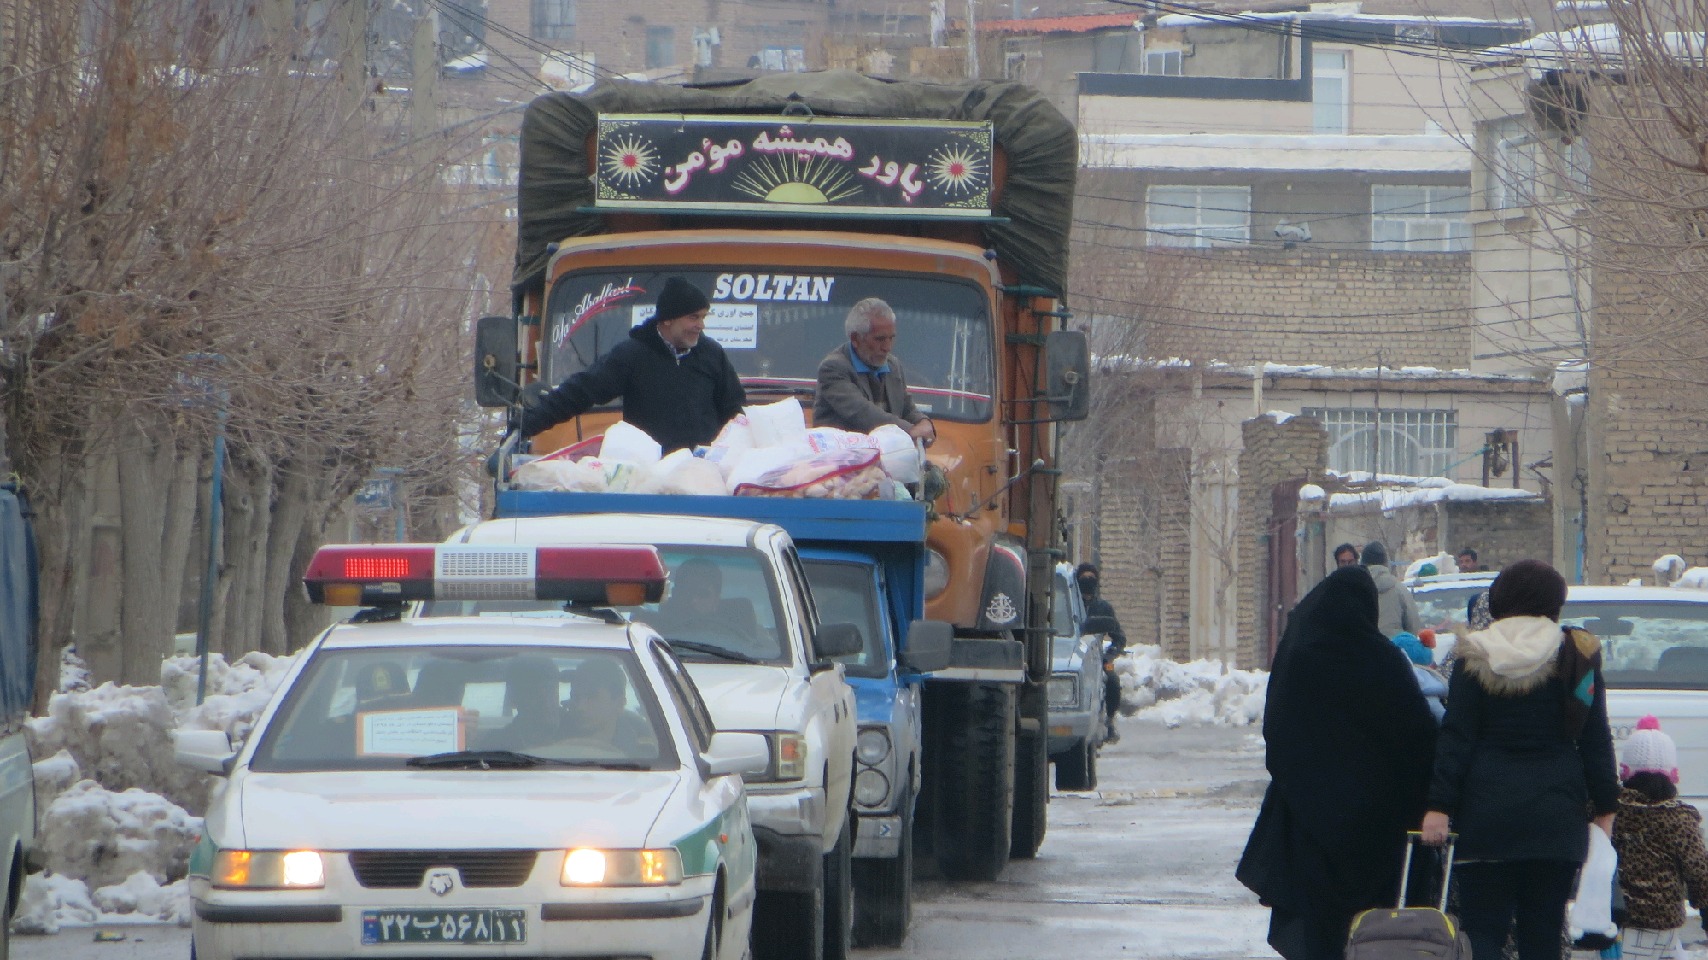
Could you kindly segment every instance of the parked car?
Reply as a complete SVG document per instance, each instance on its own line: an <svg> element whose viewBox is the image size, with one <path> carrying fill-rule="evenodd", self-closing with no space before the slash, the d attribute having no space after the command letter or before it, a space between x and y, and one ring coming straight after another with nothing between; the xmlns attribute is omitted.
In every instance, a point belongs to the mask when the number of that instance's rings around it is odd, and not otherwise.
<svg viewBox="0 0 1708 960"><path fill-rule="evenodd" d="M1456 639L1454 631L1466 624L1468 602L1476 595L1487 590L1497 574L1493 572L1476 572L1410 578L1405 584L1410 591L1419 615L1420 627L1437 631L1436 662L1440 663L1448 656Z"/></svg>
<svg viewBox="0 0 1708 960"><path fill-rule="evenodd" d="M469 548L390 544L320 550L304 578L313 600L377 606L326 631L303 651L243 746L234 754L222 731L180 732L179 758L227 778L209 808L190 866L194 956L201 960L250 957L345 958L376 950L399 956L445 955L447 950L505 957L628 956L738 960L748 954L758 855L741 774L765 772L771 751L760 734L717 732L690 676L663 639L647 626L600 615L607 601L660 597L666 577L657 551L649 547ZM472 595L567 601L569 616L402 619L403 602Z"/></svg>
<svg viewBox="0 0 1708 960"><path fill-rule="evenodd" d="M1097 755L1107 732L1103 653L1108 625L1100 622L1108 618L1087 618L1085 604L1070 565L1062 564L1056 568L1052 612L1053 653L1051 678L1048 682L1049 758L1055 765L1055 785L1059 790L1091 790L1097 786Z"/></svg>
<svg viewBox="0 0 1708 960"><path fill-rule="evenodd" d="M1628 739L1642 715L1654 714L1678 746L1680 774L1679 796L1708 811L1708 591L1684 588L1575 586L1570 586L1561 624L1582 627L1602 640L1609 717L1616 741Z"/></svg>

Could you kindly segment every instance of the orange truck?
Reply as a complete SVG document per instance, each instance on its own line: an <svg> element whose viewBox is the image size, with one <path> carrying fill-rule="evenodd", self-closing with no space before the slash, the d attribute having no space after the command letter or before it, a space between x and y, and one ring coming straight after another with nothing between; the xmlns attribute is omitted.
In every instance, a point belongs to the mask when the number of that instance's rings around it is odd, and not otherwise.
<svg viewBox="0 0 1708 960"><path fill-rule="evenodd" d="M1008 81L937 84L883 81L833 70L704 87L611 83L535 99L522 120L515 316L482 319L476 332L476 392L484 406L514 405L528 382L556 383L591 364L648 317L664 279L682 275L706 292L712 304L705 331L725 348L753 405L797 396L810 411L819 361L846 338L842 322L852 303L876 295L894 307L912 398L933 420L938 438L927 454L947 482L929 505L923 616L954 625L953 662L924 682L924 744L914 849L934 857L950 879L993 879L1011 857L1031 857L1043 839L1048 788L1046 683L1051 669L1050 608L1054 565L1063 557L1057 488L1057 423L1086 416L1089 354L1083 334L1065 329L1064 290L1078 144L1072 125L1035 90ZM622 412L617 406L590 411L531 439L540 454L603 432ZM500 454L518 449L512 434Z"/></svg>

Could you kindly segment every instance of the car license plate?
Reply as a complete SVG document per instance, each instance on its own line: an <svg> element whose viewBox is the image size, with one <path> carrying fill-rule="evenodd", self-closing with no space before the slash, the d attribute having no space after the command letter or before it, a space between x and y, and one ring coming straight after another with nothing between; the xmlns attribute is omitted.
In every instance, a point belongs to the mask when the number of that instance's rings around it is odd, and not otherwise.
<svg viewBox="0 0 1708 960"><path fill-rule="evenodd" d="M440 943L494 944L526 942L526 913L524 909L504 908L475 908L470 909L402 910L365 910L362 914L362 943L366 945Z"/></svg>

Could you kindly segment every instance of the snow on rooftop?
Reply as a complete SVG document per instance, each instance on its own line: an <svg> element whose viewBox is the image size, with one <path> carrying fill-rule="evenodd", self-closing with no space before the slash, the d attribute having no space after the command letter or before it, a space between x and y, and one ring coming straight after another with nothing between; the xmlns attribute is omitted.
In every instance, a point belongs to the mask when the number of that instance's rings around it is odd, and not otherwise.
<svg viewBox="0 0 1708 960"><path fill-rule="evenodd" d="M1536 499L1540 494L1520 488L1491 487L1447 481L1443 478L1429 478L1442 482L1410 487L1385 487L1366 491L1333 493L1329 496L1327 508L1330 512L1374 506L1385 512L1393 510L1448 501L1463 502L1509 499Z"/></svg>
<svg viewBox="0 0 1708 960"><path fill-rule="evenodd" d="M1275 377L1287 376L1320 379L1380 379L1386 381L1411 380L1456 380L1482 382L1537 382L1537 377L1526 374L1492 373L1476 372L1466 369L1446 369L1422 366L1388 367L1339 367L1321 364L1286 364L1267 362L1260 365L1234 364L1218 361L1199 363L1179 358L1155 359L1119 355L1095 357L1098 370L1105 373L1138 372L1149 369L1200 369L1207 373L1252 377L1260 371L1264 376Z"/></svg>
<svg viewBox="0 0 1708 960"><path fill-rule="evenodd" d="M1559 364L1552 373L1551 388L1556 395L1563 396L1575 393L1580 393L1588 389L1589 364L1585 361L1573 361Z"/></svg>
<svg viewBox="0 0 1708 960"><path fill-rule="evenodd" d="M1617 26L1608 22L1583 25L1564 30L1539 33L1527 39L1486 49L1478 54L1481 59L1493 63L1520 60L1534 73L1575 64L1619 67L1623 61L1622 38ZM1701 65L1708 61L1708 33L1671 31L1643 38L1643 53L1649 53L1652 45L1658 44L1660 53L1685 62Z"/></svg>
<svg viewBox="0 0 1708 960"><path fill-rule="evenodd" d="M445 63L442 68L446 72L462 74L477 72L486 69L489 65L490 53L484 50L480 50L465 56L456 58Z"/></svg>
<svg viewBox="0 0 1708 960"><path fill-rule="evenodd" d="M1464 16L1386 15L1361 13L1359 3L1315 3L1306 11L1227 12L1207 10L1190 14L1170 14L1159 17L1155 23L1158 28L1202 26L1236 26L1254 22L1332 21L1383 22L1428 25L1455 25L1518 24L1523 20L1493 19Z"/></svg>

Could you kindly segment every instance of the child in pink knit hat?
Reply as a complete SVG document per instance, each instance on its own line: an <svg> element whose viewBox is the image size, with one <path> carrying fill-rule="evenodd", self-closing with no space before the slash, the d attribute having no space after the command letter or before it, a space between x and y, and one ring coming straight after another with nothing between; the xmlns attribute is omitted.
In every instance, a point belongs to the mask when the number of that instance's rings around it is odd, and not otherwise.
<svg viewBox="0 0 1708 960"><path fill-rule="evenodd" d="M1700 910L1708 903L1708 854L1701 831L1701 816L1694 806L1678 798L1676 784L1679 778L1677 747L1651 714L1642 718L1620 753L1620 774L1623 784L1611 839L1619 856L1618 880L1626 903L1625 925L1621 937L1621 955L1628 960L1653 960L1673 956L1678 935L1685 921L1684 900Z"/></svg>

